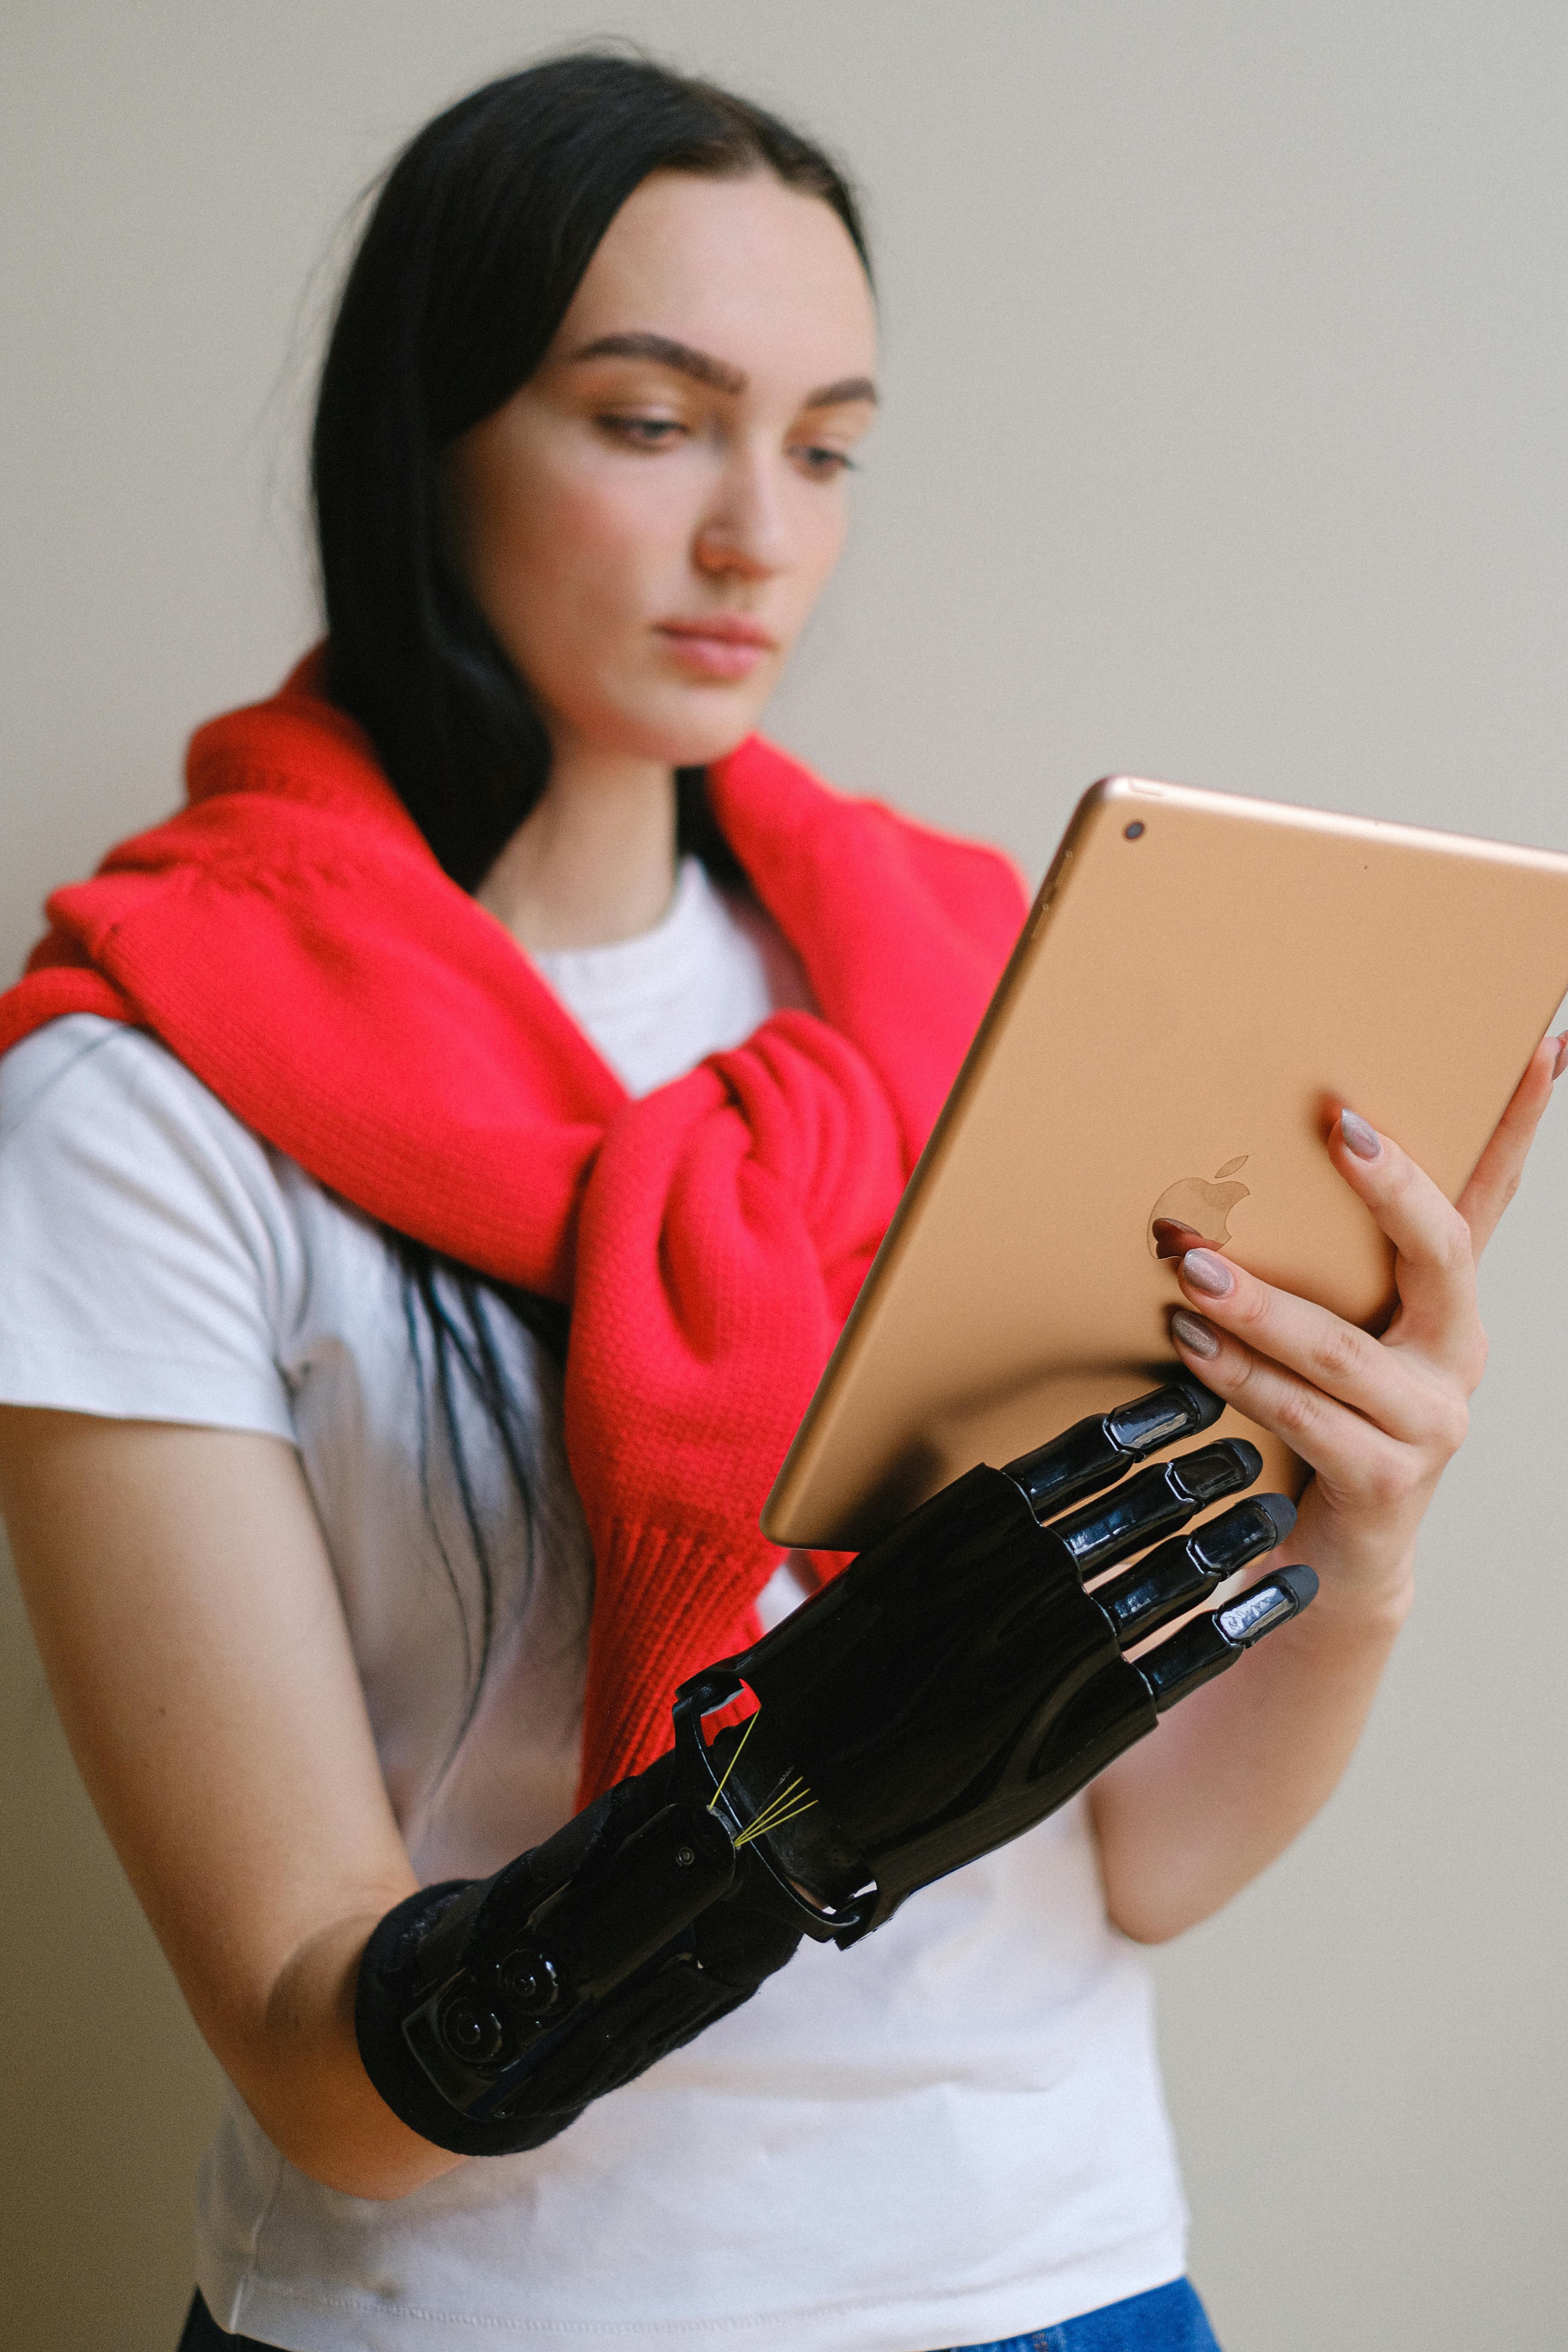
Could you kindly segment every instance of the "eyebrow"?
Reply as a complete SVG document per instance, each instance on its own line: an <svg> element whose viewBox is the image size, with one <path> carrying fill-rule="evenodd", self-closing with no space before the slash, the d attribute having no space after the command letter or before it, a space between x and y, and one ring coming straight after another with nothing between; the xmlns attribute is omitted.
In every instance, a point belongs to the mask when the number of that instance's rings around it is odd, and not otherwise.
<svg viewBox="0 0 1568 2352"><path fill-rule="evenodd" d="M860 376L843 379L809 394L803 404L807 409L863 402L875 405L879 401L877 388L870 377Z"/></svg>
<svg viewBox="0 0 1568 2352"><path fill-rule="evenodd" d="M747 390L749 379L743 371L683 342L647 331L606 334L572 353L572 364L604 358L645 359L686 375L710 388L734 397ZM878 403L876 383L867 375L841 379L809 393L801 404L805 408L819 408L858 402Z"/></svg>

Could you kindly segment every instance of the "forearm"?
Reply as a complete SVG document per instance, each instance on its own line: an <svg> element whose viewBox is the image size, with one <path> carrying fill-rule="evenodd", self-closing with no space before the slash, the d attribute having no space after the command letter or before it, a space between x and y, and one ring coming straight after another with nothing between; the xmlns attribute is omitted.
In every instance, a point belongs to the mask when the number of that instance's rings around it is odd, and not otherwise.
<svg viewBox="0 0 1568 2352"><path fill-rule="evenodd" d="M321 1535L293 1449L267 1437L10 1409L0 1411L0 1502L45 1666L83 1779L205 2039L264 2129L292 2164L330 2186L367 2198L398 2198L457 2160L408 2129L381 2100L360 2062L353 2021L357 1958L374 1925L417 1884L388 1801Z"/></svg>
<svg viewBox="0 0 1568 2352"><path fill-rule="evenodd" d="M361 1954L379 1918L415 1890L416 1880L401 1850L382 1852L379 1869L350 1874L342 1853L310 1853L321 1831L301 1804L291 1855L275 1823L257 1823L257 1843L216 1851L194 1873L157 1833L129 1834L141 1796L134 1769L109 1790L87 1740L75 1742L91 1791L174 1970L203 2036L269 2139L289 2163L323 2185L362 2198L395 2200L462 2161L412 2132L380 2097L363 2065L354 2031L354 1990ZM201 1934L201 1915L232 1922L243 1910L245 1880L274 1889L273 1899L214 1947ZM67 1704L68 1728L79 1730Z"/></svg>
<svg viewBox="0 0 1568 2352"><path fill-rule="evenodd" d="M1155 1733L1117 1759L1094 1785L1091 1797L1110 1915L1118 1927L1141 1942L1165 1941L1213 1914L1268 1865L1328 1800L1352 1754L1412 1593L1407 1556L1373 1584L1324 1573L1315 1606L1248 1658L1247 1671L1220 1676L1163 1718ZM1279 1558L1324 1567L1310 1511Z"/></svg>
<svg viewBox="0 0 1568 2352"><path fill-rule="evenodd" d="M360 2198L396 2200L465 2161L416 2134L394 2114L372 2084L359 2054L354 2030L354 1996L361 1953L382 1912L366 1911L327 1926L295 1954L279 1974L266 2000L248 2015L204 2022L217 2053L268 2137L292 2165L326 2186Z"/></svg>

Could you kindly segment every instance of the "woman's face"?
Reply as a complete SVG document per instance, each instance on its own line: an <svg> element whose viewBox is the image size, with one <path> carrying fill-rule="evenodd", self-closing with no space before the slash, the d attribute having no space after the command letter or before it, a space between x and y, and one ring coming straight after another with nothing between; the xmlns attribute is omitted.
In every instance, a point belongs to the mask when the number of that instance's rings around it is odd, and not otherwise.
<svg viewBox="0 0 1568 2352"><path fill-rule="evenodd" d="M837 558L846 529L847 457L874 414L875 320L866 276L843 226L826 202L786 188L769 174L716 181L664 172L642 184L610 224L542 366L500 409L459 437L448 456L459 559L481 609L529 688L558 751L590 748L674 765L705 764L749 733Z"/></svg>

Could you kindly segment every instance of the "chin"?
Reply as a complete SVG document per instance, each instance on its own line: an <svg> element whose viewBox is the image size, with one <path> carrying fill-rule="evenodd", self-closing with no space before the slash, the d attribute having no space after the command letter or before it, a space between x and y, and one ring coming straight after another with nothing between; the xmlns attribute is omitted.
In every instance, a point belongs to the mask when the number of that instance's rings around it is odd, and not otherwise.
<svg viewBox="0 0 1568 2352"><path fill-rule="evenodd" d="M621 748L673 768L709 766L731 753L757 727L764 699L752 694L742 698L710 689L693 708L648 715L643 724L626 729Z"/></svg>

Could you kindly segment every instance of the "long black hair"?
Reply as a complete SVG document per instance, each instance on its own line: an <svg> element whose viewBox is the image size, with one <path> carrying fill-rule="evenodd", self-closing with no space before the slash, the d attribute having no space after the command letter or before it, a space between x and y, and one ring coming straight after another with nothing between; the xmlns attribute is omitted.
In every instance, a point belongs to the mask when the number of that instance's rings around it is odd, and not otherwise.
<svg viewBox="0 0 1568 2352"><path fill-rule="evenodd" d="M386 774L447 875L472 891L545 790L551 747L525 686L461 578L448 551L440 486L441 455L458 436L501 406L538 367L606 229L628 196L657 171L728 179L763 171L831 206L871 275L859 210L847 177L818 145L748 100L634 56L590 50L557 58L487 85L423 128L389 169L348 274L323 365L312 444L312 483L328 640L327 693L368 732ZM433 1528L429 1464L437 1432L451 1469L479 1574L479 1623L472 1627L444 1549L468 1663L468 1697L450 1755L474 1716L494 1628L495 1586L490 1549L461 1438L460 1388L491 1429L522 1514L526 1602L538 1530L527 1415L513 1391L493 1317L499 1306L558 1368L564 1361L568 1320L559 1305L474 1274L406 1235L388 1234L401 1273L405 1318L420 1393L421 1473ZM677 771L678 845L726 884L744 879L710 813L701 769Z"/></svg>

